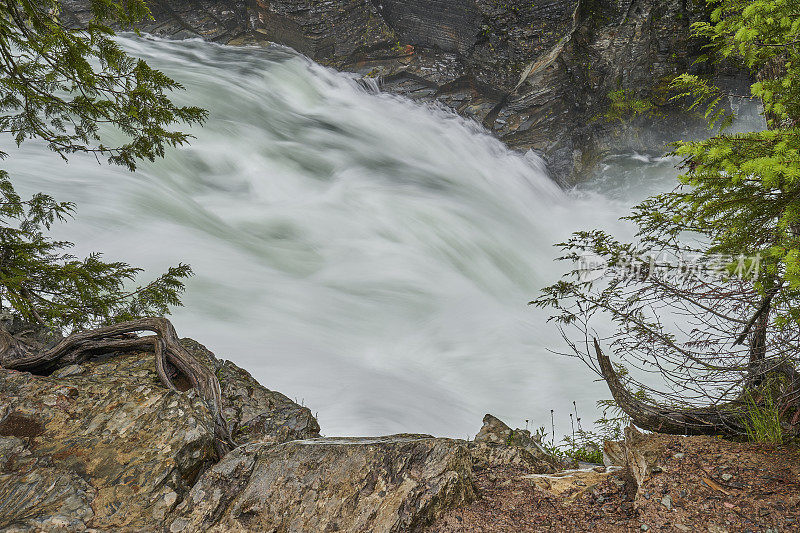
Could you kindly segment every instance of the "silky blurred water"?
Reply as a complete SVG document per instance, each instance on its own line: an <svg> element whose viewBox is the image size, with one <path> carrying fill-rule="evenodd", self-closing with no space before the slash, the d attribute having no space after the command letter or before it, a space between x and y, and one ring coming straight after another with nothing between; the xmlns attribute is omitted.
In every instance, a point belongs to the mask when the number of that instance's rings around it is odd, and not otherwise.
<svg viewBox="0 0 800 533"><path fill-rule="evenodd" d="M78 204L76 220L55 229L57 236L75 241L77 252L104 251L106 258L130 261L154 276L173 263L190 262L197 275L188 282L184 305L172 317L180 335L194 337L219 355L249 370L262 384L299 400L316 412L325 435L356 435L419 432L460 437L476 434L484 414L490 412L516 426L550 426L550 410L554 408L558 432L568 432L573 400L585 421L595 418L595 401L608 396L606 389L579 361L550 353L564 345L546 313L526 306L540 288L557 279L567 266L554 262L554 244L576 229L601 227L624 233L630 230L617 221L637 199L669 187L676 173L670 160L633 156L609 161L602 177L579 191L564 192L550 181L538 157L511 152L477 126L450 113L364 88L352 77L327 70L284 48L229 48L199 42L122 39L128 49L186 85L178 100L207 108L212 116L189 147L169 151L164 160L142 165L135 174L77 155L66 164L37 143L26 144L4 163L21 192L44 191Z"/></svg>

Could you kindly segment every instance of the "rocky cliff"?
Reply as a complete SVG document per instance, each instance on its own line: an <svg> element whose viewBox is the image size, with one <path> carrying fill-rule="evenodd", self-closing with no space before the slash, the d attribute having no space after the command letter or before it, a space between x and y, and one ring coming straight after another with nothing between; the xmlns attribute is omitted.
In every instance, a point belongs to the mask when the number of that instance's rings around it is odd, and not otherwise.
<svg viewBox="0 0 800 533"><path fill-rule="evenodd" d="M690 39L690 24L702 16L700 8L685 0L426 0L343 0L336 2L311 2L307 0L158 0L150 3L155 20L144 25L143 31L175 38L201 37L219 43L238 44L275 42L290 46L321 63L378 79L383 88L423 101L439 101L463 115L474 118L513 148L543 153L556 180L569 184L589 174L597 160L609 151L663 150L666 142L688 135L700 125L662 101L654 112L624 125L604 120L611 91L624 91L627 99L658 95L672 75L691 69L700 44ZM64 16L76 26L87 23L89 0L63 0Z"/></svg>
<svg viewBox="0 0 800 533"><path fill-rule="evenodd" d="M213 417L195 389L183 393L167 389L157 380L153 353L133 353L60 368L47 377L0 368L0 530L25 531L53 530L84 531L89 525L104 530L153 528L190 489L198 477L216 461ZM225 405L224 416L236 444L255 439L268 443L319 437L319 426L309 410L258 384L247 372L226 361L220 361L201 345L188 339L182 343L196 357L214 369L220 381Z"/></svg>
<svg viewBox="0 0 800 533"><path fill-rule="evenodd" d="M103 354L88 362L66 365L45 376L0 368L0 532L161 531L263 531L304 532L313 531L392 532L418 530L448 510L473 499L472 460L466 442L421 435L401 435L360 439L319 437L319 425L308 409L257 383L250 374L230 362L218 359L199 343L185 338L181 344L199 361L213 370L220 382L224 418L236 449L218 457L213 416L196 390L170 390L157 378L153 353Z"/></svg>
<svg viewBox="0 0 800 533"><path fill-rule="evenodd" d="M628 427L623 441L604 443L605 466L585 465L579 470L541 450L540 436L510 427L489 414L473 442L411 434L363 438L322 438L311 411L258 384L246 371L216 357L197 342L186 339L181 342L197 359L214 370L221 385L225 421L237 446L220 458L214 446L214 420L196 390L169 390L155 375L153 353L99 354L94 360L60 367L48 376L0 369L0 532L18 533L103 531L307 533L321 531L354 533L560 531L705 531L714 532L795 530L800 518L800 453L795 446L730 443L715 438L644 435Z"/></svg>
<svg viewBox="0 0 800 533"><path fill-rule="evenodd" d="M323 438L310 410L259 384L249 373L228 361L221 360L196 341L184 338L180 344L201 364L212 370L220 382L223 417L234 448L221 457L215 444L215 421L205 402L195 389L171 390L156 375L154 352L99 353L81 364L65 363L46 376L0 368L0 532L162 531L267 531L301 533L316 531L391 533L422 530L447 512L474 500L473 472L509 464L523 472L553 472L565 465L545 453L528 431L512 429L488 414L474 443L425 435L398 435L362 438Z"/></svg>

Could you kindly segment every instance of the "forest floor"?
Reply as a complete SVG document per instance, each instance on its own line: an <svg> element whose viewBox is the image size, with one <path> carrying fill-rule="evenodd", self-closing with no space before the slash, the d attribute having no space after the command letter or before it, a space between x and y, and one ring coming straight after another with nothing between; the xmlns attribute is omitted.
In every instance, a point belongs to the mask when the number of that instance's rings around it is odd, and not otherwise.
<svg viewBox="0 0 800 533"><path fill-rule="evenodd" d="M447 513L428 529L428 533L534 532L545 531L572 532L675 531L716 533L800 531L800 447L732 442L710 437L684 437L657 435L651 439L657 451L651 470L638 487L629 470L624 468L610 473L600 467L580 475L567 490L554 491L533 482L532 477L518 467L499 466L474 472L478 497L473 503Z"/></svg>

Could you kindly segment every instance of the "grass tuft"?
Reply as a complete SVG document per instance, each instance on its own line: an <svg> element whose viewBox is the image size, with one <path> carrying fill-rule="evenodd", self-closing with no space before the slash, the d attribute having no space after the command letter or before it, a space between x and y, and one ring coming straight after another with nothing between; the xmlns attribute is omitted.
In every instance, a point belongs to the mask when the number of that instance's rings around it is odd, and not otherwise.
<svg viewBox="0 0 800 533"><path fill-rule="evenodd" d="M783 443L785 437L781 423L780 406L771 392L769 387L764 387L758 398L752 391L748 391L744 398L747 411L742 421L747 433L748 441L778 444Z"/></svg>

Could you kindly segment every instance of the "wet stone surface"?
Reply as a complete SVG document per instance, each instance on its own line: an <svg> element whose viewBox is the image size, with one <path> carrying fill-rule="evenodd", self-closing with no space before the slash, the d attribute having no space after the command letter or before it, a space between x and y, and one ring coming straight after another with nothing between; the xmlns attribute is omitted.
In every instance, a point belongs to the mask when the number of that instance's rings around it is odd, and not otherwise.
<svg viewBox="0 0 800 533"><path fill-rule="evenodd" d="M169 390L160 383L154 369L153 353L134 353L63 368L47 377L0 369L0 527L18 531L58 530L83 531L88 527L111 530L145 528L159 522L184 497L199 476L217 460L213 444L213 422L208 408L195 391L179 392ZM293 403L283 395L260 386L247 372L226 361L220 361L195 341L184 340L185 346L216 370L222 385L226 419L237 441L246 441L250 436L273 442L318 436L319 427L308 409Z"/></svg>

